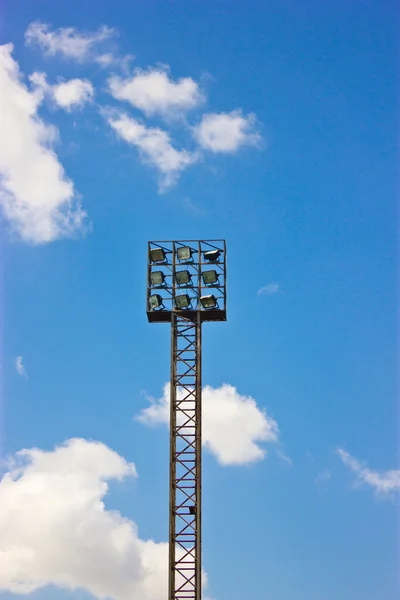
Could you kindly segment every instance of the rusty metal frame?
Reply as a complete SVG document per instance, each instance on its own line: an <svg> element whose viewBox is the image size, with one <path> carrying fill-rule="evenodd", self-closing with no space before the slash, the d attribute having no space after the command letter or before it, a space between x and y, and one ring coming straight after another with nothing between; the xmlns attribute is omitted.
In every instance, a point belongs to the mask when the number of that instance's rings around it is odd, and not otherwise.
<svg viewBox="0 0 400 600"><path fill-rule="evenodd" d="M201 325L200 314L195 321L174 313L172 320L171 351L172 350L170 396L170 493L169 554L169 600L201 600L201 417Z"/></svg>
<svg viewBox="0 0 400 600"><path fill-rule="evenodd" d="M202 405L201 399L202 387L201 381L202 363L202 322L207 321L226 321L226 244L224 240L180 240L182 241L148 242L147 289L147 314L149 322L171 322L170 425L170 485L169 508L169 555L168 600L201 600L202 590L201 499L202 489L201 481L202 427L201 415ZM174 305L176 295L186 289L196 301L190 309L177 309ZM222 299L221 304L211 310L203 310L199 298L210 291ZM202 282L202 271L204 266L214 268L220 274L221 282L207 286ZM182 266L192 274L192 284L184 286L177 286L175 274ZM167 306L155 311L149 308L149 296L158 292L162 293ZM176 249L188 244L193 250L193 261L178 262ZM164 249L166 260L160 265L153 265L150 260L150 249L159 247ZM167 283L162 286L152 286L150 276L154 267L163 270ZM218 249L221 253L221 260L212 263L204 261L203 254L208 249Z"/></svg>

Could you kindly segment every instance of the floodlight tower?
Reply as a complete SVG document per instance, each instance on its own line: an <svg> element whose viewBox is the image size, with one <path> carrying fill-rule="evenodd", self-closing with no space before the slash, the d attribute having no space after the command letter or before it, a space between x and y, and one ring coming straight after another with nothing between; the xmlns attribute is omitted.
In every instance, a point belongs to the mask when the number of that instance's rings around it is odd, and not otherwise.
<svg viewBox="0 0 400 600"><path fill-rule="evenodd" d="M226 321L226 244L224 240L150 241L148 245L147 314L149 322L171 322L170 428L170 486L169 519L169 591L168 600L201 600L202 585L201 580L201 449L202 436L201 427L201 349L202 323L206 321Z"/></svg>

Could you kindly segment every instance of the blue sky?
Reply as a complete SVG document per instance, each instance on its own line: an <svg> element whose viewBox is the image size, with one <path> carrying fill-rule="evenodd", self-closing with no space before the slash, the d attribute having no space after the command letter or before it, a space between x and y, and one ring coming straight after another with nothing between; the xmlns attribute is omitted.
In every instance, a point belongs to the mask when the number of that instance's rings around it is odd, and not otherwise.
<svg viewBox="0 0 400 600"><path fill-rule="evenodd" d="M277 600L395 600L398 596L399 417L397 391L397 103L396 84L397 4L392 0L227 2L147 2L71 0L67 3L2 0L0 18L0 200L2 207L2 457L12 457L23 448L29 452L3 465L0 498L0 594L3 599L74 600L107 595L114 600L162 600L164 593L168 515L168 430L161 415L169 373L169 327L148 325L145 312L147 240L226 238L228 253L228 322L204 325L203 382L210 442L204 451L203 516L203 557L208 583L205 599L256 597ZM147 593L140 567L144 563L151 570ZM213 405L226 407L226 418L220 420ZM152 396L156 418L142 412L150 407ZM239 458L235 439L245 448ZM221 447L223 434L233 441ZM280 433L270 435L275 422Z"/></svg>

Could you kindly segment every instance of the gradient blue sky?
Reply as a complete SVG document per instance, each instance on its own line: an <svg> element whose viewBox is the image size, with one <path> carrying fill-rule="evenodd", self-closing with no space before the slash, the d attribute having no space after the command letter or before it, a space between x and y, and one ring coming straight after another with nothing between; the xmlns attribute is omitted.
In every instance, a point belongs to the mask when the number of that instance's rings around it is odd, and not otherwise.
<svg viewBox="0 0 400 600"><path fill-rule="evenodd" d="M3 453L34 447L49 451L72 437L101 441L137 466L138 480L112 484L105 503L138 524L141 538L162 541L168 536L168 429L150 429L132 419L147 403L142 391L159 399L169 375L169 326L148 325L145 312L146 243L150 239L227 238L229 268L228 322L204 326L203 381L217 389L225 382L256 401L280 426L280 445L260 444L269 452L263 461L243 466L222 466L207 452L204 456L204 565L209 577L209 595L216 600L251 598L278 600L396 600L399 596L398 561L398 490L382 495L345 465L336 451L340 447L381 475L398 468L397 329L397 214L398 120L397 70L398 4L393 0L160 1L0 1L0 44L14 43L13 55L26 79L34 71L43 71L53 84L58 78L87 77L96 89L95 103L69 114L43 103L38 115L59 129L56 154L78 191L90 225L86 233L36 246L17 237L3 214ZM98 108L119 104L107 94L106 80L112 70L48 55L24 43L25 30L34 21L95 32L101 24L118 29L115 50L119 56L134 55L130 70L168 64L173 81L186 76L198 82L208 100L190 114L189 123L199 122L202 114L242 109L244 116L254 112L262 144L244 147L229 155L206 152L198 163L188 167L168 190L159 194L156 171L141 161L136 150L115 137ZM35 600L87 598L84 593L44 587L31 594ZM190 144L188 130L174 122L142 120L163 127L182 145ZM279 284L276 293L257 295L257 290L271 283ZM18 374L14 363L22 355L27 377ZM138 118L139 113L121 102L122 109ZM0 596L7 600L20 597L5 590ZM283 451L293 464L278 457Z"/></svg>

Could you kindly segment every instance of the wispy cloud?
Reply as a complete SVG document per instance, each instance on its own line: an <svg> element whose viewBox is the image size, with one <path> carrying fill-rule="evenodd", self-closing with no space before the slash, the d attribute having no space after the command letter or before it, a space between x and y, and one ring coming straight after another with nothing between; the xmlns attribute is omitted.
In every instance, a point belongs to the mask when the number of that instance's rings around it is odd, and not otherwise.
<svg viewBox="0 0 400 600"><path fill-rule="evenodd" d="M206 211L201 208L194 202L189 198L188 197L184 197L182 203L183 201L183 205L190 213L194 214L201 215L205 214Z"/></svg>
<svg viewBox="0 0 400 600"><path fill-rule="evenodd" d="M15 359L15 366L17 373L21 376L27 377L27 373L25 367L23 363L23 357L21 356L17 356Z"/></svg>
<svg viewBox="0 0 400 600"><path fill-rule="evenodd" d="M292 466L293 464L293 460L281 449L283 448L277 448L275 452L276 452L276 454L281 461L285 463L289 466Z"/></svg>
<svg viewBox="0 0 400 600"><path fill-rule="evenodd" d="M278 293L280 290L280 285L276 283L272 282L262 287L257 291L257 295L272 295Z"/></svg>
<svg viewBox="0 0 400 600"><path fill-rule="evenodd" d="M331 478L331 473L330 471L326 469L318 474L315 480L315 481L317 484L321 484L330 480Z"/></svg>
<svg viewBox="0 0 400 600"><path fill-rule="evenodd" d="M116 35L116 31L110 27L104 26L93 32L81 31L73 27L65 27L56 29L52 29L50 25L39 21L35 21L30 24L27 29L25 35L26 43L31 46L37 46L41 48L44 53L50 56L58 55L81 62L85 62L92 60L109 65L111 61L111 54L98 51L98 46Z"/></svg>
<svg viewBox="0 0 400 600"><path fill-rule="evenodd" d="M373 488L379 495L388 495L394 492L400 491L400 470L375 471L369 468L359 460L355 458L348 452L342 448L338 448L337 453L343 464L356 475L356 482L359 484L365 484Z"/></svg>
<svg viewBox="0 0 400 600"><path fill-rule="evenodd" d="M115 115L106 116L108 123L119 137L123 140L137 148L142 161L156 167L160 175L160 191L164 190L174 183L182 171L194 163L198 160L198 155L185 150L177 150L172 144L171 138L167 132L159 128L149 127L144 125L137 120L122 113Z"/></svg>

